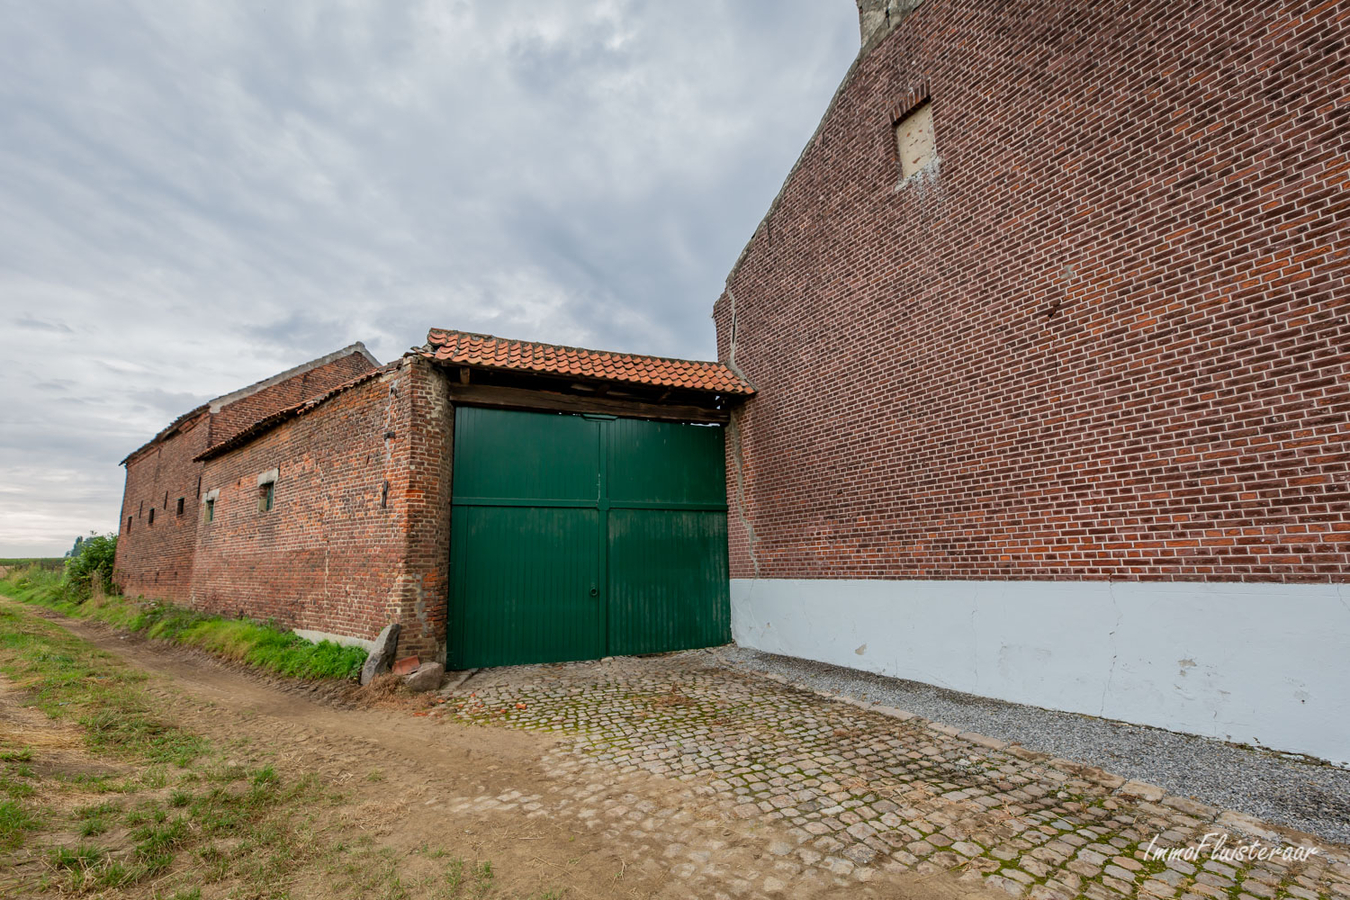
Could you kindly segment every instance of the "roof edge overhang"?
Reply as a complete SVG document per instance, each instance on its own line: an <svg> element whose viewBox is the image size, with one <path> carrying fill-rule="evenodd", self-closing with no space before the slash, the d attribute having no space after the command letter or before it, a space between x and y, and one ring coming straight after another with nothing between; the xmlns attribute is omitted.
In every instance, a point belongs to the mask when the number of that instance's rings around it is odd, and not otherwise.
<svg viewBox="0 0 1350 900"><path fill-rule="evenodd" d="M755 387L741 374L722 362L601 350L533 341L516 340L488 334L433 328L428 333L427 343L410 351L410 355L419 355L443 367L544 379L559 379L611 390L685 394L706 396L713 403L742 403L756 393ZM670 374L664 379L627 376L619 371L610 377L595 371L567 371L563 360L557 366L546 367L526 362L504 365L481 359L468 359L442 355L444 351L461 338L530 348L543 354L567 358L575 365L578 358L584 358L588 367L595 369L613 362L615 369L628 365L640 368L654 364L665 366L688 367L694 371L685 375ZM687 382L689 378L705 377L711 369L724 386L712 387Z"/></svg>
<svg viewBox="0 0 1350 900"><path fill-rule="evenodd" d="M148 441L128 454L120 461L119 465L125 466L148 450L180 431L197 417L208 413L209 404L203 404L178 417Z"/></svg>

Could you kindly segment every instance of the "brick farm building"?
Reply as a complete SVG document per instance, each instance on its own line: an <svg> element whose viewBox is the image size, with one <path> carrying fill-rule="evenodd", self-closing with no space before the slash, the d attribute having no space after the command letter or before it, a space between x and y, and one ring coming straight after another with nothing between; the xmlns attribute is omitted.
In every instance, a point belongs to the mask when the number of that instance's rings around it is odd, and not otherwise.
<svg viewBox="0 0 1350 900"><path fill-rule="evenodd" d="M726 641L1008 700L1350 761L1350 52L1350 4L1328 3L858 0L863 48L714 305L720 363L633 357L433 329L424 347L381 367L357 345L191 411L128 458L117 575L125 590L218 611L274 618L305 634L368 642L386 622L402 622L407 649L460 667L657 651Z"/></svg>

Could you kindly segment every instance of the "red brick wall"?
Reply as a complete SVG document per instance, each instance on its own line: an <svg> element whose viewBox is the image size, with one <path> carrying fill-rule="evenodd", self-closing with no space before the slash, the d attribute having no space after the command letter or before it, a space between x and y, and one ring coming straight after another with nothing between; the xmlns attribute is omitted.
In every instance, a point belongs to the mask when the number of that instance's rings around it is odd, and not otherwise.
<svg viewBox="0 0 1350 900"><path fill-rule="evenodd" d="M404 359L390 372L350 389L244 445L206 463L202 492L219 489L214 522L200 526L192 597L196 607L222 613L276 620L288 627L373 639L388 621L401 621L405 629L399 650L443 659L449 514L449 433L436 417L448 414L442 377L423 361ZM258 511L258 475L279 468L272 511ZM381 503L388 482L387 505Z"/></svg>
<svg viewBox="0 0 1350 900"><path fill-rule="evenodd" d="M1346 581L1350 566L1350 7L1347 3L1032 2L929 0L861 62L736 269L715 309L721 358L729 360L734 305L736 363L759 387L728 443L734 576L807 578L1081 578ZM894 106L928 85L940 165L900 188L890 126Z"/></svg>
<svg viewBox="0 0 1350 900"><path fill-rule="evenodd" d="M219 444L265 417L323 393L375 368L363 354L354 352L338 359L270 386L222 407L212 416L211 431L211 444Z"/></svg>
<svg viewBox="0 0 1350 900"><path fill-rule="evenodd" d="M183 602L189 597L198 512L198 479L203 466L192 459L206 448L208 432L206 412L182 424L179 431L159 443L139 452L127 461L127 471L113 578L125 594ZM184 498L184 513L177 515L177 499ZM153 525L149 517L154 510Z"/></svg>

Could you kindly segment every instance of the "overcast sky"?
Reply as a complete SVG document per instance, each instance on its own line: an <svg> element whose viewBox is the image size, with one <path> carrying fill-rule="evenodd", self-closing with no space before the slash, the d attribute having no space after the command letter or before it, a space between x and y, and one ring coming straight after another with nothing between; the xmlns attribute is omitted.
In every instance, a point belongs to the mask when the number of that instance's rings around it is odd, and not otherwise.
<svg viewBox="0 0 1350 900"><path fill-rule="evenodd" d="M0 556L60 555L80 532L115 530L123 484L122 457L192 406L359 339L386 362L439 326L608 349L707 358L716 354L710 311L727 273L809 136L857 50L856 11L851 0L570 0L562 3L336 0L237 3L218 0L91 4L54 1L3 4L0 34Z"/></svg>

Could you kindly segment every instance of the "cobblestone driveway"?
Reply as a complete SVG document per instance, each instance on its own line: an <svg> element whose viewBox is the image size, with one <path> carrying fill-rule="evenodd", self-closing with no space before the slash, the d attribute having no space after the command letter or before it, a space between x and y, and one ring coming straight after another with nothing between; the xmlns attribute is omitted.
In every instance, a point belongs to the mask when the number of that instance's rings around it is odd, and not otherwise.
<svg viewBox="0 0 1350 900"><path fill-rule="evenodd" d="M732 819L773 821L789 838L770 850L836 880L869 880L877 871L929 873L944 869L1015 896L1112 899L1137 895L1238 900L1334 900L1350 898L1350 858L1345 849L1280 835L1255 819L1164 794L1162 790L976 735L966 735L898 710L851 705L720 666L712 652L698 651L655 658L489 670L474 676L436 713L475 723L560 733L570 737L563 752L619 774L648 773L684 781ZM1193 847L1208 833L1227 834L1229 847L1258 840L1267 848L1309 843L1320 850L1305 862L1278 859L1225 863L1203 854L1196 861L1151 859L1147 848ZM669 861L672 876L686 877L693 868L677 857ZM771 894L791 884L775 880L759 889Z"/></svg>

